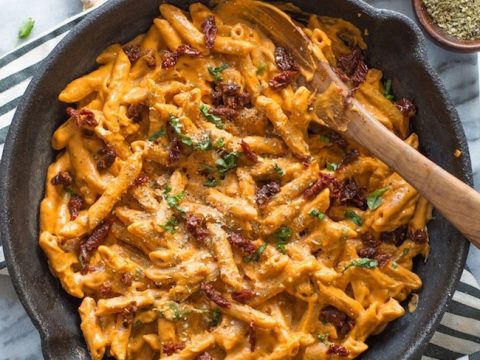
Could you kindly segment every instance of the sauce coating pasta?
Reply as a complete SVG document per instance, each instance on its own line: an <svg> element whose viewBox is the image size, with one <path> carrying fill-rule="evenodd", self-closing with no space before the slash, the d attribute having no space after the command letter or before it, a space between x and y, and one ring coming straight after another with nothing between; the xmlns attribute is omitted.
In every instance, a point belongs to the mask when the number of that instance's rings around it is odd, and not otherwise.
<svg viewBox="0 0 480 360"><path fill-rule="evenodd" d="M66 110L70 118L53 133L52 147L60 153L48 170L45 197L41 203L40 246L46 254L52 271L70 295L83 299L79 309L82 331L93 360L109 355L117 359L352 359L367 350L366 339L406 312L400 303L421 287L421 279L412 271L413 257L429 255L426 225L431 216L431 206L405 180L363 149L327 128L311 109L315 98L287 50L276 46L270 38L245 23L231 23L229 14L197 3L191 5L188 13L165 3L148 31L124 45L114 44L97 57L98 69L72 82L58 95L61 101L77 105ZM415 148L420 144L415 133L409 133L409 122L416 112L413 103L405 98L394 101L390 82L384 80L381 70L368 68L363 56L366 46L359 29L344 20L312 15L303 30L313 43L313 53L319 60L326 59L350 87L353 95L389 129Z"/></svg>

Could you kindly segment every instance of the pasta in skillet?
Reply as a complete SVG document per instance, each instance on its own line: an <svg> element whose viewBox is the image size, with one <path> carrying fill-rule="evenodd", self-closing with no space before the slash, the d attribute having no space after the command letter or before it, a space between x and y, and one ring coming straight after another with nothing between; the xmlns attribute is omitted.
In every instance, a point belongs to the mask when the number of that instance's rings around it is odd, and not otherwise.
<svg viewBox="0 0 480 360"><path fill-rule="evenodd" d="M428 256L427 224L432 209L417 191L378 159L325 126L312 110L314 95L306 86L289 52L246 24L229 22L227 13L192 3L188 13L165 3L150 29L124 46L113 44L97 58L98 69L70 83L59 95L59 100L77 105L66 109L70 118L53 133L52 147L60 152L48 171L45 197L41 205L40 246L48 257L51 269L69 295L83 299L80 306L81 328L93 360L109 356L119 359L352 359L367 350L366 337L381 332L389 322L405 314L400 303L421 287L421 280L412 270L412 259L418 255ZM409 122L416 109L408 99L393 100L390 81L382 82L382 71L368 68L362 54L367 49L359 30L344 20L312 15L304 31L314 44L315 57L328 60L350 87L354 96L388 128L413 147L418 147L417 135L409 132Z"/></svg>

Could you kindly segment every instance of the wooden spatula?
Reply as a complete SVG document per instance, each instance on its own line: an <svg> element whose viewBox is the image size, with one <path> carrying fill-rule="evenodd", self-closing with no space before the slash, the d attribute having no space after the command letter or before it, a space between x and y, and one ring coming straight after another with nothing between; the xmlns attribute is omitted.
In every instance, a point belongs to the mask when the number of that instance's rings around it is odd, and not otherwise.
<svg viewBox="0 0 480 360"><path fill-rule="evenodd" d="M222 3L220 7L231 16L248 22L269 36L276 44L289 50L309 82L309 87L318 94L313 107L318 116L331 128L344 134L355 141L389 166L413 186L467 238L478 247L480 247L480 194L470 187L447 172L405 143L386 128L354 98L349 90L326 61L316 61L312 55L310 40L288 15L272 5L263 2L251 0L233 0Z"/></svg>

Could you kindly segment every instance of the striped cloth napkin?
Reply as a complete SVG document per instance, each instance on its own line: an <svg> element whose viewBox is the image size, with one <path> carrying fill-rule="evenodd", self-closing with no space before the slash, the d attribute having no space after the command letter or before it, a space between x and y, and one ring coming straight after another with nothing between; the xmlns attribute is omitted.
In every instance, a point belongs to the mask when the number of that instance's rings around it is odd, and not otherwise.
<svg viewBox="0 0 480 360"><path fill-rule="evenodd" d="M462 274L460 282L447 311L444 315L438 328L425 351L422 360L440 359L445 360L453 359L470 360L480 360L480 287L473 275L466 268ZM0 157L2 152L7 133L16 108L32 76L38 69L42 61L62 38L85 16L85 12L63 22L55 28L17 49L0 58ZM0 245L0 268L4 266L3 252ZM2 273L7 274L5 268Z"/></svg>

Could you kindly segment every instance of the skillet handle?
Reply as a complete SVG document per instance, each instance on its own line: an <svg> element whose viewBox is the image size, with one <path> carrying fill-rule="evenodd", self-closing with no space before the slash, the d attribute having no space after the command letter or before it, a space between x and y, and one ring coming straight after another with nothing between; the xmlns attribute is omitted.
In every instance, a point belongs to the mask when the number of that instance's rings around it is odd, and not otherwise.
<svg viewBox="0 0 480 360"><path fill-rule="evenodd" d="M416 189L451 223L471 242L480 248L480 194L470 187L428 159L385 128L380 122L375 120L370 116L362 116L362 109L358 112L350 112L346 135L352 138L393 169ZM453 154L445 154L445 156L453 156Z"/></svg>

